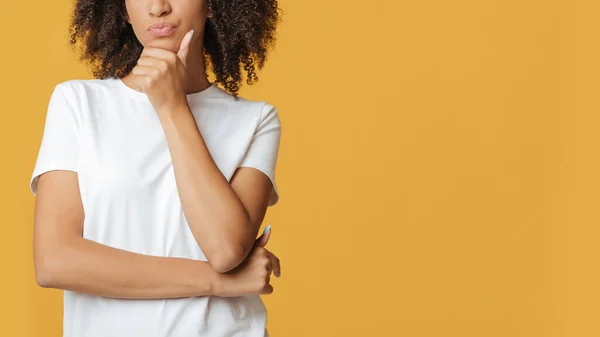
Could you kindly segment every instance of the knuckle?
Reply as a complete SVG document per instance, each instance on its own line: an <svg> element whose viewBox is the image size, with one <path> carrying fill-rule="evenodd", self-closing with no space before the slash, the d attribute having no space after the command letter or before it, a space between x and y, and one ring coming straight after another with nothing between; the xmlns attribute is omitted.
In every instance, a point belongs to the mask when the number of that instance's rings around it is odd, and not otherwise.
<svg viewBox="0 0 600 337"><path fill-rule="evenodd" d="M268 285L268 283L262 282L260 282L257 287L256 289L260 292L264 291Z"/></svg>
<svg viewBox="0 0 600 337"><path fill-rule="evenodd" d="M271 263L270 259L266 256L262 256L261 259L262 263L266 265L270 265Z"/></svg>

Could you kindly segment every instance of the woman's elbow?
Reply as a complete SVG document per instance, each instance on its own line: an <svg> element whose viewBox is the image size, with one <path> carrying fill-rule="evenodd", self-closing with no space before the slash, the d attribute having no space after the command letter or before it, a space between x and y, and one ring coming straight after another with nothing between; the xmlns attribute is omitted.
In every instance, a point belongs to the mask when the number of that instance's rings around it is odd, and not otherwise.
<svg viewBox="0 0 600 337"><path fill-rule="evenodd" d="M58 279L61 273L59 270L61 262L60 259L53 254L41 254L42 256L36 258L34 262L35 268L35 275L37 284L41 287L46 288L56 288L58 283Z"/></svg>
<svg viewBox="0 0 600 337"><path fill-rule="evenodd" d="M35 275L37 284L41 287L46 288L51 288L53 283L53 277L52 269L48 266L46 265L47 261L43 263L36 263L35 268Z"/></svg>
<svg viewBox="0 0 600 337"><path fill-rule="evenodd" d="M208 262L215 271L219 273L226 273L236 268L243 262L247 255L244 249L239 247L235 248L231 247L227 249L221 249L220 251L216 252L209 257L207 255Z"/></svg>

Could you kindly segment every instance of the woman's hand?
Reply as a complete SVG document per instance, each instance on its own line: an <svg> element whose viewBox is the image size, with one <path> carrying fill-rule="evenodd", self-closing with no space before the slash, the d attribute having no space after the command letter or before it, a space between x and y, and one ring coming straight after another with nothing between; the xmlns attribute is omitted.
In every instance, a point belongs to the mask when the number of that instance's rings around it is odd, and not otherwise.
<svg viewBox="0 0 600 337"><path fill-rule="evenodd" d="M149 99L156 111L159 115L174 110L178 105L187 104L186 87L187 77L186 66L190 43L194 32L195 31L191 30L185 34L180 44L178 52L176 53L166 49L151 47L144 47L136 66L132 69L132 73L137 76L132 76L132 82L148 95Z"/></svg>
<svg viewBox="0 0 600 337"><path fill-rule="evenodd" d="M254 247L249 255L244 262L230 272L220 275L214 290L216 296L227 297L242 296L256 294L271 294L274 288L270 284L270 277L271 273L278 277L280 276L280 262L278 258L264 247L268 242L271 232L269 230L257 239Z"/></svg>

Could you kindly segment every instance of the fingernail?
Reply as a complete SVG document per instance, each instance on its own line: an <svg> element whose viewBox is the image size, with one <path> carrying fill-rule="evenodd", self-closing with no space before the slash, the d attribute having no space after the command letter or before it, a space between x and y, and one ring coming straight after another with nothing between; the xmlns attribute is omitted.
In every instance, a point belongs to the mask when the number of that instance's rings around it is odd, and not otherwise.
<svg viewBox="0 0 600 337"><path fill-rule="evenodd" d="M269 225L267 225L263 232L263 234L265 234L270 231L271 226Z"/></svg>
<svg viewBox="0 0 600 337"><path fill-rule="evenodd" d="M274 275L278 278L280 278L281 274L280 276L280 273L276 273L278 274Z"/></svg>
<svg viewBox="0 0 600 337"><path fill-rule="evenodd" d="M190 40L192 38L194 34L194 30L192 28L191 33Z"/></svg>

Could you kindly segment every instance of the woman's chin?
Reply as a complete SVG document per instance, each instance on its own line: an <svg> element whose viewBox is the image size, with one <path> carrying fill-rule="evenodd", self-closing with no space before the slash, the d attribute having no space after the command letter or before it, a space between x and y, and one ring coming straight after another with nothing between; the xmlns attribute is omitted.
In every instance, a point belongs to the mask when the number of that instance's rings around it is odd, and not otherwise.
<svg viewBox="0 0 600 337"><path fill-rule="evenodd" d="M159 38L151 37L144 46L169 50L174 53L178 52L178 47L174 41L173 37L169 36L170 37L163 37Z"/></svg>

